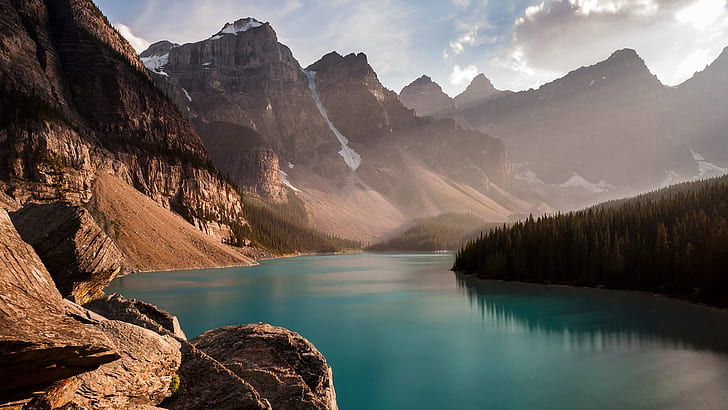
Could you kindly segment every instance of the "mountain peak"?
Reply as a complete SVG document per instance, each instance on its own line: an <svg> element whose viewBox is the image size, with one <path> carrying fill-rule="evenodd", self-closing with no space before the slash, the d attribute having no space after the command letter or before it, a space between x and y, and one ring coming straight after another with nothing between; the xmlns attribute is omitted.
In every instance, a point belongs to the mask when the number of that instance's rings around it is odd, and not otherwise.
<svg viewBox="0 0 728 410"><path fill-rule="evenodd" d="M625 48L616 51L611 54L608 60L629 60L634 59L643 60L636 51L636 50L629 48Z"/></svg>
<svg viewBox="0 0 728 410"><path fill-rule="evenodd" d="M502 92L496 89L488 78L482 73L475 76L466 89L462 93L455 97L455 101L457 105L462 106L475 102L488 99Z"/></svg>
<svg viewBox="0 0 728 410"><path fill-rule="evenodd" d="M373 73L373 69L369 66L366 54L362 53L351 53L345 56L343 56L336 51L332 51L308 67L307 70L318 71L325 67L341 66L351 75L360 76Z"/></svg>
<svg viewBox="0 0 728 410"><path fill-rule="evenodd" d="M233 34L237 35L241 33L245 32L251 29L260 27L266 24L256 19L251 17L239 19L232 23L226 23L216 36L227 34Z"/></svg>

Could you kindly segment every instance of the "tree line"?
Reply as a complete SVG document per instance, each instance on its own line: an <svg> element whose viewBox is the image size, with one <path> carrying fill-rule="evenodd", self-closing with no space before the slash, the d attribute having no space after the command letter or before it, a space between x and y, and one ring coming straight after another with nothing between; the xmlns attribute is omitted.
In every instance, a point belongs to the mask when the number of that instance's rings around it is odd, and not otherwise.
<svg viewBox="0 0 728 410"><path fill-rule="evenodd" d="M535 218L495 229L466 244L457 254L454 270L484 278L643 290L678 296L721 306L728 306L728 176L709 180L683 184L627 200L609 202L581 211Z"/></svg>

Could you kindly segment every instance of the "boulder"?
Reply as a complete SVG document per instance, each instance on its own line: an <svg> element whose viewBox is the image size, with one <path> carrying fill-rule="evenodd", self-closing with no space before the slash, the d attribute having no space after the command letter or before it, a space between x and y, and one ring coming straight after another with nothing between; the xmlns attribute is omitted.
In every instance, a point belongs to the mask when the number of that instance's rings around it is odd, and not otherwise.
<svg viewBox="0 0 728 410"><path fill-rule="evenodd" d="M298 334L287 329L266 324L260 323L238 326L230 326L208 331L190 341L197 347L254 387L262 397L268 400L274 409L322 409L333 410L338 409L334 390L332 372L323 355L307 340Z"/></svg>
<svg viewBox="0 0 728 410"><path fill-rule="evenodd" d="M181 384L178 393L163 403L164 407L175 410L212 409L229 409L258 410L271 409L270 403L260 397L259 393L251 385L217 361L188 342L182 342L182 363L178 371Z"/></svg>
<svg viewBox="0 0 728 410"><path fill-rule="evenodd" d="M179 339L187 339L179 324L178 318L155 306L145 302L133 299L127 299L118 294L114 293L85 304L86 308L109 319L118 320L133 324L153 331L161 335L165 335L170 334Z"/></svg>
<svg viewBox="0 0 728 410"><path fill-rule="evenodd" d="M155 406L171 395L171 382L181 363L180 343L171 336L162 336L150 330L116 320L104 320L95 325L98 329L106 334L120 353L122 359L103 365L96 370L81 374L66 382L74 387L71 393L67 394L70 398L64 405L69 408L106 409L138 408L146 406Z"/></svg>
<svg viewBox="0 0 728 410"><path fill-rule="evenodd" d="M80 304L87 302L103 295L103 288L121 271L124 264L124 257L113 241L96 223L93 217L85 209L62 202L45 204L29 204L11 215L12 220L23 240L31 244L51 274L56 285L63 296L71 299Z"/></svg>

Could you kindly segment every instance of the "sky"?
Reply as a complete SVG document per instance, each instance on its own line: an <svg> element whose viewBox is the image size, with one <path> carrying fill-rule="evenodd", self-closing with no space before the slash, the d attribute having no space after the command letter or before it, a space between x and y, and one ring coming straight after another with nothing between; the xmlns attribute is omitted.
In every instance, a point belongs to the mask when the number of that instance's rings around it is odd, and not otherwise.
<svg viewBox="0 0 728 410"><path fill-rule="evenodd" d="M364 52L384 85L396 92L421 75L428 75L452 97L462 92L477 73L484 73L498 89L520 90L537 87L562 76L572 70L604 60L615 50L632 47L639 53L653 73L666 85L678 85L713 61L728 44L728 0L412 0L175 0L95 0L98 6L127 38L138 51L142 51L149 43L164 39L179 43L201 41L218 32L226 22L250 16L272 24L280 41L290 47L302 66L306 67L332 50L343 54Z"/></svg>

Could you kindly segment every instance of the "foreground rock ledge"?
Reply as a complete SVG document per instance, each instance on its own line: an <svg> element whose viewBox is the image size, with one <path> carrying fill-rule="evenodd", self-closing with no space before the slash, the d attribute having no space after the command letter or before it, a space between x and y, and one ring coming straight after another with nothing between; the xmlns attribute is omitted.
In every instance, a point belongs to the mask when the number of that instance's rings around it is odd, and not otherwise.
<svg viewBox="0 0 728 410"><path fill-rule="evenodd" d="M333 382L332 372L323 355L307 340L300 335L287 329L266 324L259 323L239 326L230 326L211 330L191 340L195 347L213 358L251 385L257 390L261 397L267 399L273 409L286 409L290 410L307 409L338 410Z"/></svg>

